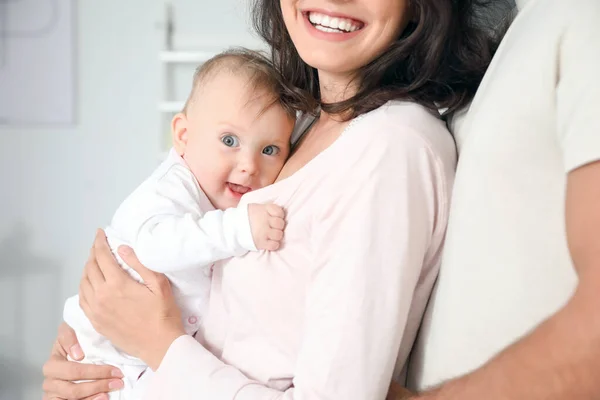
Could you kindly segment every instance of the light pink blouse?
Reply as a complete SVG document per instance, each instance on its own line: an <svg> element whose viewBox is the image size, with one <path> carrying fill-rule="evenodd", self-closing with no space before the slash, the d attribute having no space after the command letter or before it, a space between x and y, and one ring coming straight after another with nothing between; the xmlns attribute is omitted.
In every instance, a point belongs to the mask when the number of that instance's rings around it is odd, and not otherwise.
<svg viewBox="0 0 600 400"><path fill-rule="evenodd" d="M442 245L447 223L451 185L454 177L456 154L453 139L438 116L415 104L404 102L392 102L354 120L337 141L289 178L244 196L243 202L275 202L288 210L284 246L277 252L253 252L215 266L209 310L197 340L187 335L174 341L148 386L145 399L245 400L324 399L372 400L384 398L392 377L401 378L426 303L439 268Z"/></svg>

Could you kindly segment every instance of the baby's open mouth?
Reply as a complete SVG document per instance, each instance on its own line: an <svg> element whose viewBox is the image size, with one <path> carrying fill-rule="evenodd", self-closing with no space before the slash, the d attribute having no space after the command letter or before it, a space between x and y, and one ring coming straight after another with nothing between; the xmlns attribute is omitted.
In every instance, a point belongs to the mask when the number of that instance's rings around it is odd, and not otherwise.
<svg viewBox="0 0 600 400"><path fill-rule="evenodd" d="M244 194L252 190L250 187L245 186L236 184L231 182L227 182L227 185L231 191L235 193Z"/></svg>

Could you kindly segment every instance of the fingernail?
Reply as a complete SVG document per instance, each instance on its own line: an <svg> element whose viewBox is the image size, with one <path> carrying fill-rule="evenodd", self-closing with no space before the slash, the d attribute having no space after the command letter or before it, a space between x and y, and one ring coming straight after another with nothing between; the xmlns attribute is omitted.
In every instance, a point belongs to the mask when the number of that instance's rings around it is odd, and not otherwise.
<svg viewBox="0 0 600 400"><path fill-rule="evenodd" d="M109 383L109 389L113 390L122 389L124 385L124 382L121 380L114 380Z"/></svg>
<svg viewBox="0 0 600 400"><path fill-rule="evenodd" d="M131 254L131 248L128 246L120 246L118 249L118 253L123 256L127 256Z"/></svg>
<svg viewBox="0 0 600 400"><path fill-rule="evenodd" d="M76 360L81 360L83 357L83 352L80 346L78 344L71 347L70 350L71 357Z"/></svg>
<svg viewBox="0 0 600 400"><path fill-rule="evenodd" d="M121 370L119 369L113 369L111 372L111 376L117 378L123 378L124 376Z"/></svg>

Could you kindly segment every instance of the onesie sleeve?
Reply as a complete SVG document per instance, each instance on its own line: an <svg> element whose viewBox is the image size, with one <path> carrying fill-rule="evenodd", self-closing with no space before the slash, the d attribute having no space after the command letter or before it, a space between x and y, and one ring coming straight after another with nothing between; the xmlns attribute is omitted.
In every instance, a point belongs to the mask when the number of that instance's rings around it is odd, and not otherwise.
<svg viewBox="0 0 600 400"><path fill-rule="evenodd" d="M248 251L256 251L251 232L247 205L221 210L214 210L204 213L199 209L197 200L198 192L197 185L191 172L182 166L175 165L157 182L153 191L149 194L148 203L153 205L146 210L146 217L140 219L140 224L132 246L142 264L155 271L165 273L210 265L219 260L244 254Z"/></svg>

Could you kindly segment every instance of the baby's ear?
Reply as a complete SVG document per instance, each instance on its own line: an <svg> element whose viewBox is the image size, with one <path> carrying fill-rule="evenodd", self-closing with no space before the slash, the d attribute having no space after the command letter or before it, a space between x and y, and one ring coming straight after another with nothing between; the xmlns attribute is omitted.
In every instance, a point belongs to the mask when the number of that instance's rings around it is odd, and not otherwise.
<svg viewBox="0 0 600 400"><path fill-rule="evenodd" d="M173 141L173 145L176 151L180 156L184 155L187 144L188 138L188 127L189 123L187 118L184 113L177 113L173 118L171 123L172 137Z"/></svg>

